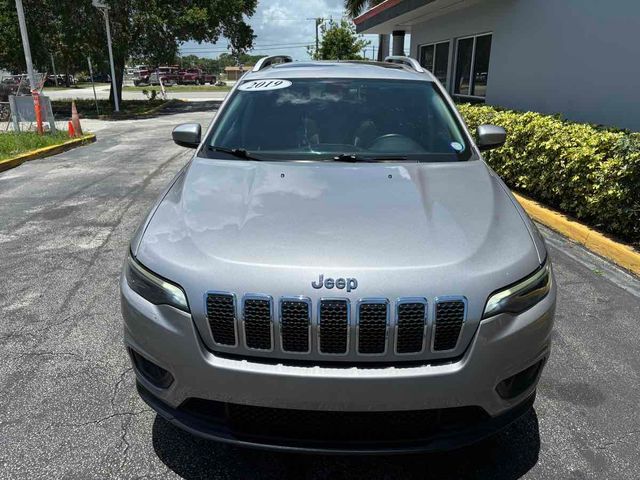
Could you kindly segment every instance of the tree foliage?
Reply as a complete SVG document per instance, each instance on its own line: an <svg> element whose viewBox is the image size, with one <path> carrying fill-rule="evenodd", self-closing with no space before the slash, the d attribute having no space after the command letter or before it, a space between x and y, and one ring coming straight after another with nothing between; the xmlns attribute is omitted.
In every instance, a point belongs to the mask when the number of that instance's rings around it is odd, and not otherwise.
<svg viewBox="0 0 640 480"><path fill-rule="evenodd" d="M250 26L243 19L254 14L258 0L105 0L109 7L116 78L121 81L126 61L130 58L146 58L151 65L174 62L181 43L186 41L207 42L215 43L223 36L228 40L233 52L243 53L252 46L255 36ZM90 56L101 70L107 59L106 37L103 17L89 0L23 0L34 65L41 71L50 71L50 54L54 55L60 71L72 71L86 68L86 57ZM0 65L15 71L25 71L25 66L14 0L0 0Z"/></svg>
<svg viewBox="0 0 640 480"><path fill-rule="evenodd" d="M354 18L360 15L367 9L377 5L383 2L385 0L344 0L344 6L347 14L350 18Z"/></svg>
<svg viewBox="0 0 640 480"><path fill-rule="evenodd" d="M470 129L474 130L481 124L494 124L504 127L508 133L508 139L504 147L485 153L485 159L510 187L615 236L640 247L640 134L565 121L558 117L532 112L520 112L505 110L486 105L461 104L457 106Z"/></svg>
<svg viewBox="0 0 640 480"><path fill-rule="evenodd" d="M321 39L319 47L317 51L314 49L309 52L314 60L358 60L363 59L362 50L371 43L356 33L354 24L342 18L339 22L333 20L323 21L320 27L321 35Z"/></svg>
<svg viewBox="0 0 640 480"><path fill-rule="evenodd" d="M353 19L362 14L365 10L373 7L383 2L385 0L344 0L344 7L348 16ZM378 34L378 61L382 61L388 53L389 43L389 34Z"/></svg>
<svg viewBox="0 0 640 480"><path fill-rule="evenodd" d="M230 53L223 53L216 59L200 57L192 54L180 57L177 62L182 68L195 67L200 68L209 73L219 73L224 71L225 67L237 65L239 63L246 65L254 65L263 55L252 55L244 53L237 55L233 55ZM150 63L145 60L139 63Z"/></svg>

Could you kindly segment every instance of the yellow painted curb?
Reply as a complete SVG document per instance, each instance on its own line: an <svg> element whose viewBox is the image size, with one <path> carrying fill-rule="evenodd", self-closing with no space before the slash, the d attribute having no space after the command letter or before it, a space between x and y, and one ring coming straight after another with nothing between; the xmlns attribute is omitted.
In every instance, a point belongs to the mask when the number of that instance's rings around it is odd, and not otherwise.
<svg viewBox="0 0 640 480"><path fill-rule="evenodd" d="M517 200L531 217L538 222L556 231L582 245L588 249L610 260L620 266L640 276L640 252L627 245L617 242L598 232L558 212L549 209L534 201L514 193Z"/></svg>
<svg viewBox="0 0 640 480"><path fill-rule="evenodd" d="M87 134L82 137L69 140L57 145L53 145L30 151L8 159L0 160L0 172L17 166L27 161L43 158L65 152L82 145L95 142L96 138L95 134Z"/></svg>

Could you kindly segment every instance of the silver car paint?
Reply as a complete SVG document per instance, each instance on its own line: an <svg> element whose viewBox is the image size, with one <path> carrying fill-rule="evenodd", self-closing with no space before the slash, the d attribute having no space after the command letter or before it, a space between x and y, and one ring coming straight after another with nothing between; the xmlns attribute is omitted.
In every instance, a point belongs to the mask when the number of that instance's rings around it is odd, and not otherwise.
<svg viewBox="0 0 640 480"><path fill-rule="evenodd" d="M173 373L176 381L167 389L159 389L138 374L138 379L144 387L170 406L176 407L190 397L260 406L301 409L364 411L385 411L442 408L473 405L482 406L491 416L497 416L520 403L533 392L535 384L515 398L507 400L501 398L494 389L499 382L524 369L549 355L556 291L554 286L551 293L536 306L517 316L504 314L482 321L474 338L462 358L454 362L405 367L394 365L382 368L339 368L328 366L306 366L263 363L221 357L214 354L204 345L189 315L169 306L151 304L131 290L124 280L122 284L122 308L125 321L125 343L157 364Z"/></svg>
<svg viewBox="0 0 640 480"><path fill-rule="evenodd" d="M215 346L209 329L203 298L205 292L213 290L233 293L239 298L248 293L268 294L275 298L300 295L309 297L316 306L321 298L335 296L349 299L354 307L359 298L427 297L431 306L435 297L459 295L468 299L468 319L456 352L424 354L421 358L438 358L460 354L472 338L489 294L526 276L540 266L537 251L525 224L494 176L490 174L483 162L343 165L336 163L256 162L197 158L176 182L156 210L137 251L137 259L154 272L181 285L185 289L195 323L208 347L238 353L242 348ZM312 288L311 283L321 273L331 277L357 277L358 289L351 292ZM262 353L246 350L242 354L266 356ZM362 361L377 361L381 358L366 358ZM284 359L297 354L281 354Z"/></svg>
<svg viewBox="0 0 640 480"><path fill-rule="evenodd" d="M184 287L192 307L192 316L170 307L152 305L121 283L126 344L172 372L177 380L166 392L153 387L139 375L139 380L157 396L173 406L190 396L257 405L323 409L384 410L479 405L495 416L530 395L534 385L516 399L504 401L494 391L495 384L549 354L556 288L539 304L518 316L500 315L480 322L487 295L535 271L546 255L544 242L502 182L483 161L475 145L471 161L457 164L352 164L255 162L199 158L198 151L139 229L131 244L132 252L146 267ZM226 348L214 345L207 325L202 297L209 290L282 296L305 295L315 303L326 295L350 298L353 308L362 297L426 297L431 308L435 297L460 294L468 300L467 321L456 351L423 355L425 360L456 358L455 362L411 368L393 364L379 369L299 367L232 360L211 353ZM247 75L243 79L321 77L391 78L433 81L453 108L452 102L431 74L417 74L407 69L385 69L363 65L326 63L303 66L280 65ZM321 272L330 277L358 277L358 290L337 295L334 290L320 293L310 286Z"/></svg>

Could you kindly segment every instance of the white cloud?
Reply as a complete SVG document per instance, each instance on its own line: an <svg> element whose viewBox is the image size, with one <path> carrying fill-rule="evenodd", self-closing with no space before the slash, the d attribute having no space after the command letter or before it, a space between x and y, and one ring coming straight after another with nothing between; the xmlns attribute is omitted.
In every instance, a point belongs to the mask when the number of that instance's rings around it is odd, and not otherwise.
<svg viewBox="0 0 640 480"><path fill-rule="evenodd" d="M290 55L297 60L304 60L309 58L306 46L315 44L315 24L313 18L317 17L338 19L342 17L344 0L259 0L257 10L253 17L247 19L248 23L253 27L256 37L252 54L283 54ZM194 54L205 57L216 57L226 49L227 45L226 39L222 39L216 44L198 44L194 42L187 42L182 49L182 54ZM371 42L370 48L377 45L377 36L366 36Z"/></svg>

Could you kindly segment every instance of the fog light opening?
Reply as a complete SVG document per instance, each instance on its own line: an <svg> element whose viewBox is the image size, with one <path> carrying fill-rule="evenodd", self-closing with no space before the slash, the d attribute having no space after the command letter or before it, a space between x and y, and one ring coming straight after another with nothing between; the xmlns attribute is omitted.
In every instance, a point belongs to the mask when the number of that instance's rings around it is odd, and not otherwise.
<svg viewBox="0 0 640 480"><path fill-rule="evenodd" d="M159 388L168 388L173 383L174 379L171 373L142 356L130 348L129 352L136 368L141 375L148 381L155 386Z"/></svg>
<svg viewBox="0 0 640 480"><path fill-rule="evenodd" d="M504 380L497 385L496 390L499 395L504 399L511 399L520 395L528 389L536 380L545 363L546 359L542 359L535 364L520 372Z"/></svg>

